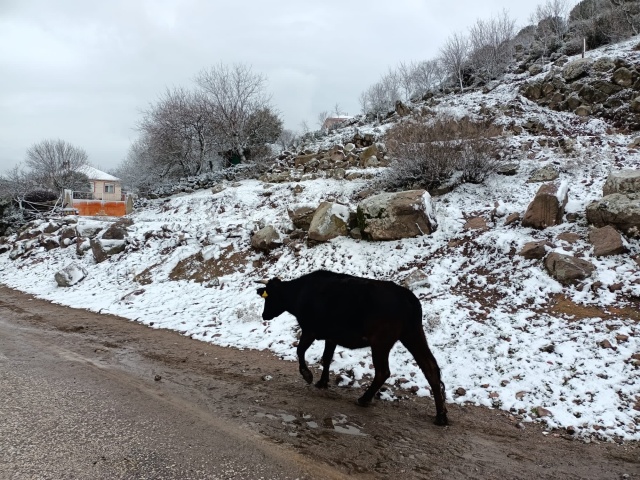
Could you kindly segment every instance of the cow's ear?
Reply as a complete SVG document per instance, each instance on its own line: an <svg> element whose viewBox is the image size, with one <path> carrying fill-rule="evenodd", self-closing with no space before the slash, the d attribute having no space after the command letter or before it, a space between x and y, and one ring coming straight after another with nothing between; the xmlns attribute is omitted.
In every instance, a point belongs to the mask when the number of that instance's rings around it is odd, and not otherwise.
<svg viewBox="0 0 640 480"><path fill-rule="evenodd" d="M266 290L266 288L258 288L257 290L257 294L262 297L265 298L268 296Z"/></svg>

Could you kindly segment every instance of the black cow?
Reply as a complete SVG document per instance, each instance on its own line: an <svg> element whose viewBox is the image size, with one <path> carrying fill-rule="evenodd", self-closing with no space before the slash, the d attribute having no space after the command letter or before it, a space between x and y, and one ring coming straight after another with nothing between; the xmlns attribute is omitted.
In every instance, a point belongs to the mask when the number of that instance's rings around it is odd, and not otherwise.
<svg viewBox="0 0 640 480"><path fill-rule="evenodd" d="M422 310L420 302L411 291L392 282L368 279L320 270L287 282L277 278L260 282L266 286L258 289L258 294L265 299L263 319L270 320L287 311L296 317L302 332L297 350L300 373L308 383L312 382L313 376L305 361L305 352L316 339L326 341L322 358L323 372L315 387L328 388L329 368L337 344L350 349L371 347L375 376L370 386L358 400L359 405L365 406L369 404L378 390L390 376L388 356L392 347L399 340L413 356L426 377L434 396L437 412L435 423L439 425L447 425L447 412L445 404L445 391L438 365L428 346L422 326Z"/></svg>

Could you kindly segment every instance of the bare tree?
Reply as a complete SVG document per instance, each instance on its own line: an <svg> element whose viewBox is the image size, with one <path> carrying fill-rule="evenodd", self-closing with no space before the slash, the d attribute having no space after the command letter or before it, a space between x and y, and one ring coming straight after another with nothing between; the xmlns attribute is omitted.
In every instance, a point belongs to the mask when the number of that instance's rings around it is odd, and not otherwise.
<svg viewBox="0 0 640 480"><path fill-rule="evenodd" d="M440 58L443 66L448 75L459 85L461 93L464 89L464 85L463 70L469 56L469 40L461 34L455 33L447 39L444 45L440 50L441 56Z"/></svg>
<svg viewBox="0 0 640 480"><path fill-rule="evenodd" d="M329 112L325 110L320 112L317 117L317 120L318 128L323 130L325 122L330 116Z"/></svg>
<svg viewBox="0 0 640 480"><path fill-rule="evenodd" d="M31 172L27 172L18 166L17 166L0 176L0 199L9 200L17 205L21 212L23 209L23 203L26 195L30 192L38 188L38 184L34 176Z"/></svg>
<svg viewBox="0 0 640 480"><path fill-rule="evenodd" d="M416 93L425 93L434 88L443 82L443 70L438 60L427 60L416 63L413 67L413 80Z"/></svg>
<svg viewBox="0 0 640 480"><path fill-rule="evenodd" d="M231 66L221 64L202 71L196 76L196 82L206 94L213 107L211 113L211 120L215 133L216 142L222 152L227 156L243 162L247 160L246 155L250 142L250 137L248 125L252 115L261 110L273 111L270 106L270 99L266 93L266 77L253 72L249 66L241 64L235 64Z"/></svg>
<svg viewBox="0 0 640 480"><path fill-rule="evenodd" d="M401 62L397 68L397 72L398 82L403 92L403 96L405 100L409 99L415 91L416 81L415 75L416 65L413 63L409 63Z"/></svg>
<svg viewBox="0 0 640 480"><path fill-rule="evenodd" d="M65 141L59 140L44 140L33 145L27 150L25 165L30 168L34 179L43 186L55 192L59 192L64 189L78 189L78 187L86 187L88 180L86 176L80 173L83 166L88 165L88 155L82 148L76 147Z"/></svg>
<svg viewBox="0 0 640 480"><path fill-rule="evenodd" d="M469 35L470 51L470 62L473 66L475 71L482 73L491 79L495 78L504 72L506 67L513 57L513 40L515 36L515 20L509 17L508 12L504 9L501 14L488 20L478 20L470 29Z"/></svg>
<svg viewBox="0 0 640 480"><path fill-rule="evenodd" d="M567 0L546 0L545 3L537 5L535 12L531 16L531 21L536 27L536 39L540 42L542 50L542 57L550 54L553 50L559 46L568 29L568 18L569 8Z"/></svg>
<svg viewBox="0 0 640 480"><path fill-rule="evenodd" d="M161 98L144 113L139 128L145 138L145 145L149 148L162 172L162 177L177 175L188 176L201 174L209 165L214 147L214 129L211 119L211 112L214 108L207 97L201 92L192 92L180 87L165 92Z"/></svg>
<svg viewBox="0 0 640 480"><path fill-rule="evenodd" d="M628 32L632 35L637 35L640 28L640 6L638 1L628 0L609 0L609 3L617 21L613 22L614 25L619 25L623 23L624 27L620 28L622 34L621 37L628 36Z"/></svg>
<svg viewBox="0 0 640 480"><path fill-rule="evenodd" d="M336 117L339 117L343 115L344 113L338 103L334 104L333 113Z"/></svg>
<svg viewBox="0 0 640 480"><path fill-rule="evenodd" d="M299 139L298 135L294 131L287 129L283 129L281 132L279 137L277 141L278 146L284 151L296 146Z"/></svg>

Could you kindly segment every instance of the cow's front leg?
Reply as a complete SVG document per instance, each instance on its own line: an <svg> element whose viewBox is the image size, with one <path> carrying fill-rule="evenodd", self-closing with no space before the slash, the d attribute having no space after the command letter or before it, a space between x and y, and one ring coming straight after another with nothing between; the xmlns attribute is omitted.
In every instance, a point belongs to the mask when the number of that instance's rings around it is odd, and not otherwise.
<svg viewBox="0 0 640 480"><path fill-rule="evenodd" d="M307 383L311 383L313 380L313 376L312 372L308 369L305 358L305 354L307 350L315 340L315 335L307 334L303 331L297 348L297 352L299 363L299 369L300 373L304 379Z"/></svg>
<svg viewBox="0 0 640 480"><path fill-rule="evenodd" d="M329 369L337 344L331 341L327 340L325 342L325 346L322 358L322 363L323 369L320 380L314 385L318 388L328 388L329 376Z"/></svg>

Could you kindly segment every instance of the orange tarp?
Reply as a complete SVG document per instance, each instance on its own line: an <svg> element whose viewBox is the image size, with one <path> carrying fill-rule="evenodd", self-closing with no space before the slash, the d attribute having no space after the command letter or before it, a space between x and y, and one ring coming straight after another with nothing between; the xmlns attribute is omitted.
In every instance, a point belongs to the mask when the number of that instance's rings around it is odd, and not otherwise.
<svg viewBox="0 0 640 480"><path fill-rule="evenodd" d="M77 209L80 216L98 216L102 215L109 216L124 216L126 213L126 202L120 201L91 201L73 200L73 208Z"/></svg>

